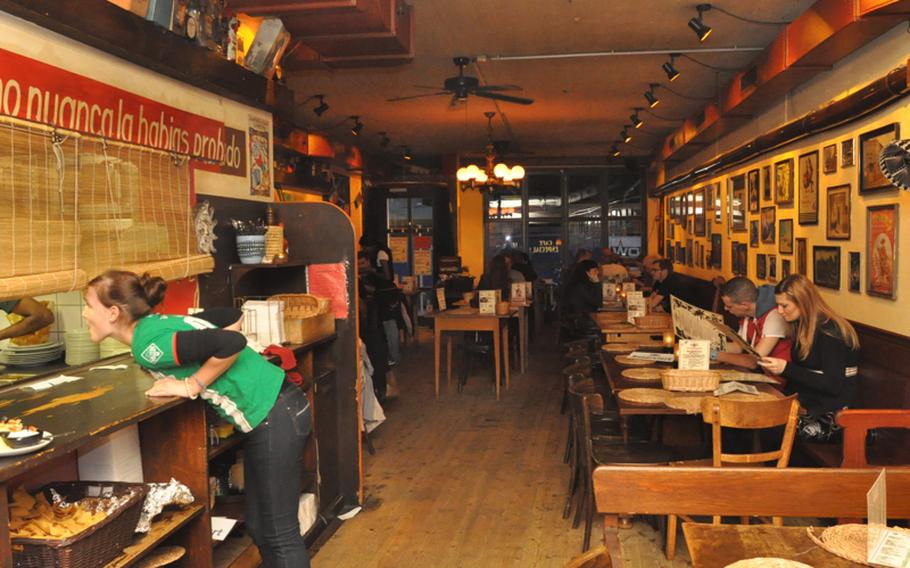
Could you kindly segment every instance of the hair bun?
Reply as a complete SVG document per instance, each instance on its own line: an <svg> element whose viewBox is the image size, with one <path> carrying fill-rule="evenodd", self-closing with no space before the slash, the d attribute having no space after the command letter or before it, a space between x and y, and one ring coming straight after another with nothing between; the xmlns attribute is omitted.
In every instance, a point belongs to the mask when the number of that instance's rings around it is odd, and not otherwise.
<svg viewBox="0 0 910 568"><path fill-rule="evenodd" d="M153 308L163 301L167 288L167 283L163 278L156 276L151 276L146 272L139 277L139 282L145 291L149 307Z"/></svg>

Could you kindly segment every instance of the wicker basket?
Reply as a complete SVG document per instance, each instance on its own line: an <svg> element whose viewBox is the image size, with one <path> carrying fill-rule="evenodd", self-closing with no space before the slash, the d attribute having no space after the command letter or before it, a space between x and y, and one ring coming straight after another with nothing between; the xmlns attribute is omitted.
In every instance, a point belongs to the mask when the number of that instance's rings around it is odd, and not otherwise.
<svg viewBox="0 0 910 568"><path fill-rule="evenodd" d="M650 314L652 315L638 316L635 319L635 325L640 328L647 329L662 329L670 327L672 324L672 320L670 314Z"/></svg>
<svg viewBox="0 0 910 568"><path fill-rule="evenodd" d="M88 487L112 487L114 496L122 496L132 491L132 495L126 503L98 523L71 537L63 540L28 538L11 538L14 568L93 568L104 566L119 555L130 544L140 515L148 486L142 484L111 482L74 482L70 483L53 483L42 488L50 500L49 490L53 489L70 502L84 498Z"/></svg>
<svg viewBox="0 0 910 568"><path fill-rule="evenodd" d="M720 375L717 371L703 370L668 369L661 372L661 379L663 388L670 391L695 392L699 392L712 391L718 388L720 381Z"/></svg>
<svg viewBox="0 0 910 568"><path fill-rule="evenodd" d="M333 334L335 330L335 322L330 300L308 294L282 294L269 297L268 301L283 301L285 306L284 310L285 338L287 342L294 344L303 344Z"/></svg>

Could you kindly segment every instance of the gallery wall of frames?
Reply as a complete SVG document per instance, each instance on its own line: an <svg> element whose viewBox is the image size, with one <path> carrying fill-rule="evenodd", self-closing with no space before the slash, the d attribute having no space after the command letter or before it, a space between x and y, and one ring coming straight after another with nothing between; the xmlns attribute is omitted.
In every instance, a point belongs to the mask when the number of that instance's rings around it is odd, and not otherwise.
<svg viewBox="0 0 910 568"><path fill-rule="evenodd" d="M903 101L862 121L797 142L723 174L663 197L663 220L660 253L672 260L676 271L705 279L743 275L760 284L775 284L791 273L802 273L813 281L833 308L850 319L910 336L910 257L901 259L901 248L910 256L910 224L902 228L901 218L910 215L910 193L893 186L881 172L878 161L881 148L893 140L910 137L910 105Z"/></svg>

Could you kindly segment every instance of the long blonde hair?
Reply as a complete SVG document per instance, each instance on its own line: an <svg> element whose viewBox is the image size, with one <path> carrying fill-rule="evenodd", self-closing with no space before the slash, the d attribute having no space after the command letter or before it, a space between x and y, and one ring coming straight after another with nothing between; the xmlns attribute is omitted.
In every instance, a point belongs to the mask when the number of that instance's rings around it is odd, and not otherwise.
<svg viewBox="0 0 910 568"><path fill-rule="evenodd" d="M824 301L814 284L802 275L796 274L788 277L779 283L775 289L775 293L786 295L796 306L800 312L799 320L795 328L795 339L798 345L798 352L801 359L805 360L811 351L818 325L831 321L836 326L842 339L851 350L858 350L860 346L858 336L854 328L846 319L839 315Z"/></svg>

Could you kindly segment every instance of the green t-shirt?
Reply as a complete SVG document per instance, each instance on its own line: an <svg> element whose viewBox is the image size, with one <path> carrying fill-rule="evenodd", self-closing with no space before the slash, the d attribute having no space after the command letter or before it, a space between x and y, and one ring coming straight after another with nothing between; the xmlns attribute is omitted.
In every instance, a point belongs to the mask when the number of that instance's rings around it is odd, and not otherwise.
<svg viewBox="0 0 910 568"><path fill-rule="evenodd" d="M199 395L214 406L219 414L234 424L239 431L248 432L255 428L268 414L277 399L284 377L284 371L269 362L249 347L245 347L238 358L228 370ZM175 352L176 332L215 328L215 324L190 316L152 314L139 320L133 333L132 353L139 365L158 375L186 379L201 367L201 363L181 364Z"/></svg>

